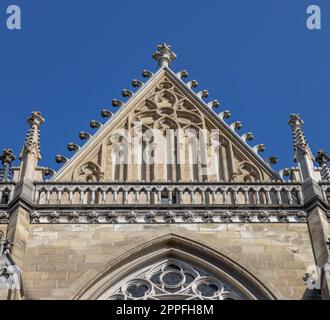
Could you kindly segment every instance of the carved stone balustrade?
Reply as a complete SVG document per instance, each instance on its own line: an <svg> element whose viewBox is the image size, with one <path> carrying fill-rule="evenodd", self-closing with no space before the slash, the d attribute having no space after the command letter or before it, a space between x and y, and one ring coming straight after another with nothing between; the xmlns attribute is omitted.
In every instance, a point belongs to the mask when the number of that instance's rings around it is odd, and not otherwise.
<svg viewBox="0 0 330 320"><path fill-rule="evenodd" d="M91 184L87 183L81 184L64 184L38 183L35 189L34 203L37 205L70 206L94 206L99 205L142 206L151 205L159 207L166 206L182 206L180 207L205 205L214 206L246 206L250 207L259 206L303 206L303 199L300 185L295 183L267 184L246 183L246 184L223 183L219 184L207 183L189 183L185 184L165 183L161 184L151 183L146 184L142 183L130 184L122 183L102 184Z"/></svg>

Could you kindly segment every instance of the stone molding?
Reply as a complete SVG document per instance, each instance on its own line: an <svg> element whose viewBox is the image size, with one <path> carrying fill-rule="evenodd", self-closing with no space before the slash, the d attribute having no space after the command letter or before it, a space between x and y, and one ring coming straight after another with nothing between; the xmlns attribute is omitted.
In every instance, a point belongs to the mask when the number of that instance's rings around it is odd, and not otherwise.
<svg viewBox="0 0 330 320"><path fill-rule="evenodd" d="M61 211L40 210L34 211L30 214L30 220L32 224L92 224L96 223L103 224L175 224L173 223L184 224L227 223L306 223L307 219L307 215L305 211L293 210L282 211L260 210L251 211L243 210L206 210L140 210L65 210Z"/></svg>

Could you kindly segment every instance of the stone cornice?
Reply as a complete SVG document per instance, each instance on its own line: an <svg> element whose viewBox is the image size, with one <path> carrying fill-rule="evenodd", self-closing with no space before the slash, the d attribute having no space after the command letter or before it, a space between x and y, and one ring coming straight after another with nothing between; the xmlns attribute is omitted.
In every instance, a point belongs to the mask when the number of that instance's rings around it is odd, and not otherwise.
<svg viewBox="0 0 330 320"><path fill-rule="evenodd" d="M284 182L280 181L258 182L248 182L244 183L231 181L232 182L226 182L222 181L218 182L192 182L187 181L175 182L163 182L159 181L155 182L131 181L131 182L118 181L100 182L96 183L92 182L73 182L69 181L65 182L44 181L40 182L36 182L35 185L37 186L42 185L63 186L67 186L71 185L76 186L132 186L136 185L143 186L155 186L159 185L164 186L168 185L183 186L187 185L199 186L219 186L223 185L228 186L235 186L239 187L244 186L279 186L300 186L303 185L299 182Z"/></svg>
<svg viewBox="0 0 330 320"><path fill-rule="evenodd" d="M217 223L219 224L226 223L306 223L307 219L307 214L299 210L282 210L278 211L268 210L256 210L252 211L246 210L166 210L124 210L122 208L115 210L39 210L33 211L30 215L32 225L33 224L92 224L96 223L105 224L194 224Z"/></svg>

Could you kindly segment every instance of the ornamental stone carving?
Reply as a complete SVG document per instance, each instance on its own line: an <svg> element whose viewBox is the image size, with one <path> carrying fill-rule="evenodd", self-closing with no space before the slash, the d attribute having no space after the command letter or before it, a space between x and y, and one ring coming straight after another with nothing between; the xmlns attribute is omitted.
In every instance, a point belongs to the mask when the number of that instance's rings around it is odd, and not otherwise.
<svg viewBox="0 0 330 320"><path fill-rule="evenodd" d="M221 220L226 223L228 223L232 222L232 213L228 211L227 211L221 214Z"/></svg>
<svg viewBox="0 0 330 320"><path fill-rule="evenodd" d="M166 223L175 223L176 221L176 214L172 211L170 211L166 213L165 218Z"/></svg>
<svg viewBox="0 0 330 320"><path fill-rule="evenodd" d="M31 221L32 223L36 223L36 224L40 222L40 213L36 211L33 211L30 216L31 217Z"/></svg>
<svg viewBox="0 0 330 320"><path fill-rule="evenodd" d="M248 223L246 222L251 222L251 213L246 211L244 212L240 215L240 220L243 222Z"/></svg>
<svg viewBox="0 0 330 320"><path fill-rule="evenodd" d="M6 212L0 212L0 223L5 224L7 224L9 221L9 214Z"/></svg>
<svg viewBox="0 0 330 320"><path fill-rule="evenodd" d="M284 222L288 222L289 221L287 212L283 211L279 211L281 212L278 212L277 217L278 217L278 221L284 223Z"/></svg>
<svg viewBox="0 0 330 320"><path fill-rule="evenodd" d="M118 223L118 214L114 211L109 212L106 216L107 223L108 222L113 224Z"/></svg>
<svg viewBox="0 0 330 320"><path fill-rule="evenodd" d="M156 223L156 213L153 211L151 211L147 213L146 216L146 221L149 223Z"/></svg>
<svg viewBox="0 0 330 320"><path fill-rule="evenodd" d="M49 216L49 221L52 223L59 223L60 214L56 211L54 211L50 213Z"/></svg>
<svg viewBox="0 0 330 320"><path fill-rule="evenodd" d="M88 214L89 222L92 223L98 223L99 221L98 222L99 214L94 210Z"/></svg>
<svg viewBox="0 0 330 320"><path fill-rule="evenodd" d="M132 211L128 213L127 218L128 223L136 223L137 221L137 214L133 211Z"/></svg>
<svg viewBox="0 0 330 320"><path fill-rule="evenodd" d="M31 222L35 224L40 223L76 223L92 223L113 223L111 224L122 223L161 223L161 219L167 223L270 223L275 222L306 223L307 219L306 213L300 210L280 211L267 211L263 210L257 211L239 210L227 211L217 210L213 211L209 210L202 212L199 210L189 210L163 211L161 210L157 211L140 210L127 212L121 210L103 211L79 211L74 210L70 212L66 210L60 211L34 211L30 214ZM2 223L7 223L9 215L7 213L3 215ZM60 220L60 217L67 217L67 219Z"/></svg>
<svg viewBox="0 0 330 320"><path fill-rule="evenodd" d="M79 223L79 219L80 215L77 211L74 211L69 214L69 219L71 223Z"/></svg>
<svg viewBox="0 0 330 320"><path fill-rule="evenodd" d="M208 211L204 213L203 212L202 217L203 221L208 223L212 223L214 222L213 217L214 219L214 213L210 211Z"/></svg>
<svg viewBox="0 0 330 320"><path fill-rule="evenodd" d="M184 213L183 218L185 222L192 223L195 221L195 216L193 212L191 211L187 211L189 212Z"/></svg>
<svg viewBox="0 0 330 320"><path fill-rule="evenodd" d="M258 217L259 221L265 223L270 221L269 217L269 213L265 211L261 211L263 212L258 213Z"/></svg>
<svg viewBox="0 0 330 320"><path fill-rule="evenodd" d="M300 222L306 222L307 220L307 216L305 212L301 211L299 211L296 216L296 219Z"/></svg>

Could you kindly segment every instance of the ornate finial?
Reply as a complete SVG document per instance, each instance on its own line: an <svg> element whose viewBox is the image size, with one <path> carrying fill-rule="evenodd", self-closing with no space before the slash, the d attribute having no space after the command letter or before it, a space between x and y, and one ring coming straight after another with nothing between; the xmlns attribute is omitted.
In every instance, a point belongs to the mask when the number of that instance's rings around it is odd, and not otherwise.
<svg viewBox="0 0 330 320"><path fill-rule="evenodd" d="M153 75L153 73L148 70L143 70L142 73L143 78L151 78Z"/></svg>
<svg viewBox="0 0 330 320"><path fill-rule="evenodd" d="M30 116L27 120L30 126L30 128L27 134L23 148L23 149L20 155L20 160L22 160L24 156L27 152L31 152L35 154L36 158L39 160L41 159L40 148L40 133L39 131L40 127L44 122L45 121L40 112L32 112Z"/></svg>
<svg viewBox="0 0 330 320"><path fill-rule="evenodd" d="M16 158L14 154L12 149L5 149L4 148L3 153L0 157L0 160L2 164L2 168L0 168L0 182L6 182L11 180L12 176L12 172L11 165L12 163Z"/></svg>
<svg viewBox="0 0 330 320"><path fill-rule="evenodd" d="M306 138L302 129L304 122L299 114L291 114L288 124L291 126L292 130L293 137L294 157L294 161L298 163L303 181L311 178L312 179L317 180L318 178L315 172L314 167L314 158L309 146Z"/></svg>
<svg viewBox="0 0 330 320"><path fill-rule="evenodd" d="M55 159L56 163L60 164L62 163L66 163L68 160L69 159L64 156L60 155L56 155Z"/></svg>
<svg viewBox="0 0 330 320"><path fill-rule="evenodd" d="M288 123L292 128L295 127L299 127L297 126L301 127L304 123L304 122L299 114L291 114L290 117L290 119Z"/></svg>
<svg viewBox="0 0 330 320"><path fill-rule="evenodd" d="M0 161L2 162L2 166L9 165L16 159L15 155L13 154L13 150L11 149L5 149L4 148L3 153L0 157Z"/></svg>
<svg viewBox="0 0 330 320"><path fill-rule="evenodd" d="M330 162L330 157L328 156L324 150L319 150L315 158L315 161L320 165L321 169L321 176L322 180L330 180L330 171L328 165L329 160Z"/></svg>
<svg viewBox="0 0 330 320"><path fill-rule="evenodd" d="M104 109L102 111L101 109L101 114L102 118L109 118L109 119L113 116L112 112L108 111L110 110Z"/></svg>
<svg viewBox="0 0 330 320"><path fill-rule="evenodd" d="M302 130L302 126L304 122L299 114L290 114L290 119L288 123L291 126L293 134L294 144L294 159L296 162L298 157L297 152L299 148L304 154L308 154L312 160L313 156L311 151L308 145L308 143Z"/></svg>
<svg viewBox="0 0 330 320"><path fill-rule="evenodd" d="M321 167L327 166L329 161L330 161L330 157L328 156L324 150L318 150L317 154L315 158L315 160L320 166Z"/></svg>
<svg viewBox="0 0 330 320"><path fill-rule="evenodd" d="M256 153L260 152L261 153L265 151L266 149L265 145L263 144L259 144L257 145L252 148Z"/></svg>
<svg viewBox="0 0 330 320"><path fill-rule="evenodd" d="M155 59L158 63L159 67L169 67L172 61L173 61L177 58L176 54L172 51L171 46L172 45L166 45L168 44L164 43L160 45L159 44L157 50L153 55L153 59Z"/></svg>
<svg viewBox="0 0 330 320"><path fill-rule="evenodd" d="M279 159L275 156L272 156L266 159L265 160L268 165L273 165L277 164L278 160Z"/></svg>
<svg viewBox="0 0 330 320"><path fill-rule="evenodd" d="M44 167L43 172L44 177L50 177L54 175L55 175L55 171L53 169L49 168L45 168Z"/></svg>
<svg viewBox="0 0 330 320"><path fill-rule="evenodd" d="M322 150L318 150L320 151L317 151L317 156L316 154L315 160L320 166L321 167L328 165L329 160L330 162L330 158L327 154L326 151Z"/></svg>
<svg viewBox="0 0 330 320"><path fill-rule="evenodd" d="M34 125L35 125L39 128L44 122L45 121L43 117L41 116L41 112L35 111L37 112L32 112L30 117L27 119L29 120L27 120L31 127Z"/></svg>

